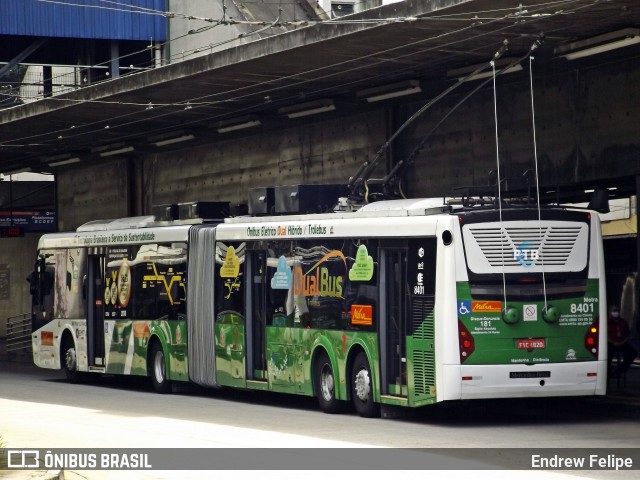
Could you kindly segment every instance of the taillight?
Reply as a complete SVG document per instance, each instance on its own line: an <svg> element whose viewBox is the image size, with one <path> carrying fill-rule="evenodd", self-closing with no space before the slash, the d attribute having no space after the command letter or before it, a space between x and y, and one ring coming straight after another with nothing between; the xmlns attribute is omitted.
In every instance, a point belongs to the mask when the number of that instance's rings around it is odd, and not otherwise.
<svg viewBox="0 0 640 480"><path fill-rule="evenodd" d="M459 339L460 361L462 363L472 354L475 348L474 344L474 340L472 336L468 330L460 320L458 321L459 335Z"/></svg>
<svg viewBox="0 0 640 480"><path fill-rule="evenodd" d="M585 336L585 347L594 357L598 358L599 340L599 322L597 316L593 324L589 327L587 332Z"/></svg>

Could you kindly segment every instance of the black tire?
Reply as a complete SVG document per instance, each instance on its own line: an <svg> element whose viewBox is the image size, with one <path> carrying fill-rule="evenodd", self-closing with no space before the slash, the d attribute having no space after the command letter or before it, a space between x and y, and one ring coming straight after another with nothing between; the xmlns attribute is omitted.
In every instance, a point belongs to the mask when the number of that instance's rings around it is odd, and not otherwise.
<svg viewBox="0 0 640 480"><path fill-rule="evenodd" d="M62 367L65 373L68 383L75 384L82 382L82 373L77 370L77 353L74 342L70 337L65 339L61 352L61 359Z"/></svg>
<svg viewBox="0 0 640 480"><path fill-rule="evenodd" d="M164 352L160 343L155 341L150 351L149 362L149 374L151 378L154 390L158 393L163 394L171 392L171 381L167 379L166 372L166 364Z"/></svg>
<svg viewBox="0 0 640 480"><path fill-rule="evenodd" d="M358 353L352 366L351 374L351 397L355 409L360 416L368 418L380 417L380 405L373 400L373 380L369 363L366 354L363 352Z"/></svg>
<svg viewBox="0 0 640 480"><path fill-rule="evenodd" d="M337 413L341 410L341 402L338 401L335 394L336 382L333 368L330 360L325 351L319 353L316 359L314 371L315 385L315 390L318 400L320 408L324 413L332 414Z"/></svg>

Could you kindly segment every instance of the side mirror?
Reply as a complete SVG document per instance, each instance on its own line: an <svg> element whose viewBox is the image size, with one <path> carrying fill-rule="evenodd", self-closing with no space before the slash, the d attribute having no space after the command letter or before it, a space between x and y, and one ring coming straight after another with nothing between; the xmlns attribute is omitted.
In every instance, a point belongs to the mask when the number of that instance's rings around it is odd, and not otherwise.
<svg viewBox="0 0 640 480"><path fill-rule="evenodd" d="M26 279L26 280L29 284L30 294L32 296L36 295L38 292L38 273L34 270Z"/></svg>

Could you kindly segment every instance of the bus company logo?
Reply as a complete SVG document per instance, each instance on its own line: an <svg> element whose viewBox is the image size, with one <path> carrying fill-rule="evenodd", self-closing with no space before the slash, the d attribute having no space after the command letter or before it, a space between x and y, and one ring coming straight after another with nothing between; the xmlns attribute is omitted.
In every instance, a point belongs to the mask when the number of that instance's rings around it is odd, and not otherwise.
<svg viewBox="0 0 640 480"><path fill-rule="evenodd" d="M373 309L371 305L359 305L353 304L351 308L351 323L354 325L358 325L371 326L373 323Z"/></svg>
<svg viewBox="0 0 640 480"><path fill-rule="evenodd" d="M573 349L568 349L566 353L566 355L565 360L576 360L576 351Z"/></svg>
<svg viewBox="0 0 640 480"><path fill-rule="evenodd" d="M53 332L47 331L41 331L41 345L44 346L53 346Z"/></svg>
<svg viewBox="0 0 640 480"><path fill-rule="evenodd" d="M341 251L334 250L325 255L305 273L300 265L295 266L293 270L293 285L294 295L299 296L312 297L316 296L323 297L331 297L342 298L343 289L343 284L345 276L331 274L329 268L321 266L326 262L333 258L341 259L344 266L344 270L346 275L347 267L346 259Z"/></svg>
<svg viewBox="0 0 640 480"><path fill-rule="evenodd" d="M513 259L519 262L522 267L528 268L532 266L539 259L540 253L538 249L533 248L534 245L533 242L528 240L522 243L516 248L513 249Z"/></svg>
<svg viewBox="0 0 640 480"><path fill-rule="evenodd" d="M502 302L498 301L473 301L472 304L472 312L477 313L498 313L502 311Z"/></svg>

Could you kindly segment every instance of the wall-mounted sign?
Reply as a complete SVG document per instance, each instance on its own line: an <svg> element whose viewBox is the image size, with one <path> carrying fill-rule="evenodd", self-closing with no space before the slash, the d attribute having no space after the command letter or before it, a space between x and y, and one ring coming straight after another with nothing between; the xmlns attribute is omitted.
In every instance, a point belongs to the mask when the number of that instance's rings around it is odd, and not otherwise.
<svg viewBox="0 0 640 480"><path fill-rule="evenodd" d="M23 229L23 232L51 232L55 231L55 211L10 211L4 210L0 212L0 227L19 227Z"/></svg>

